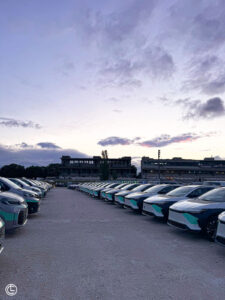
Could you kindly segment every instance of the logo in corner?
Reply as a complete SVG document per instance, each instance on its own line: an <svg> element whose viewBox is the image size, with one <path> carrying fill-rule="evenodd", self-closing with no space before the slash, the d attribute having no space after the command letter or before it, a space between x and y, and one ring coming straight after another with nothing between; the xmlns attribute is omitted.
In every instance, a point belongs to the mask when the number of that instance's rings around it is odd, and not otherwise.
<svg viewBox="0 0 225 300"><path fill-rule="evenodd" d="M17 293L17 286L14 284L9 284L5 287L5 291L8 296L15 296Z"/></svg>

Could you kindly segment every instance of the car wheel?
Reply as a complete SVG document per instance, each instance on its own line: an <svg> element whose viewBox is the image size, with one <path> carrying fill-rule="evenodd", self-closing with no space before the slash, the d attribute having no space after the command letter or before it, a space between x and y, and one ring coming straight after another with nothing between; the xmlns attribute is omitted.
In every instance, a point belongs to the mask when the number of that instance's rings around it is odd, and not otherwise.
<svg viewBox="0 0 225 300"><path fill-rule="evenodd" d="M206 226L204 232L205 230L205 233L209 239L213 241L215 239L217 226L217 222L218 218L217 217L213 217L209 219Z"/></svg>

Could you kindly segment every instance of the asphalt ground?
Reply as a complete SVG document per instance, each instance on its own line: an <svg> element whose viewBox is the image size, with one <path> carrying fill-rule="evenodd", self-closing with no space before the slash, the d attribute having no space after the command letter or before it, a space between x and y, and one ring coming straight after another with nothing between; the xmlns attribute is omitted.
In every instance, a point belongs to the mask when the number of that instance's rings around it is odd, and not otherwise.
<svg viewBox="0 0 225 300"><path fill-rule="evenodd" d="M63 188L56 188L51 190L42 202L40 213L30 217L26 226L7 236L5 242L5 248L0 257L0 299L27 299L31 300L48 299L60 300L81 299L89 300L98 299L194 299L225 299L225 249L197 234L193 234L175 229L151 217L138 215L129 210L118 207L90 197L77 191L70 190ZM5 292L5 286L11 283L15 284L18 289L17 295L12 297L7 296Z"/></svg>

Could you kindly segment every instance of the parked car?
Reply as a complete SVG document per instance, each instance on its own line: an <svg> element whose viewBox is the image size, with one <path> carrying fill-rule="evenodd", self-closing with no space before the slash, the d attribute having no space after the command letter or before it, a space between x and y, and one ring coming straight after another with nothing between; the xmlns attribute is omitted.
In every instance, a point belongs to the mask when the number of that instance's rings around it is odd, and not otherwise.
<svg viewBox="0 0 225 300"><path fill-rule="evenodd" d="M225 212L222 212L218 217L218 224L216 233L216 237L215 241L220 244L224 246L225 246Z"/></svg>
<svg viewBox="0 0 225 300"><path fill-rule="evenodd" d="M169 207L173 204L179 201L198 197L211 190L215 188L212 185L211 187L199 185L188 185L190 186L185 186L179 187L173 190L165 195L156 195L148 198L144 200L143 208L143 212L144 214L153 215L156 217L163 218L167 220L168 219Z"/></svg>
<svg viewBox="0 0 225 300"><path fill-rule="evenodd" d="M0 218L2 218L5 224L5 229L8 230L14 229L25 225L27 221L28 209L27 203L25 201L22 197L16 194L8 192L0 192Z"/></svg>
<svg viewBox="0 0 225 300"><path fill-rule="evenodd" d="M0 177L0 185L1 191L6 191L17 194L18 195L24 198L28 205L28 210L29 214L38 212L40 208L40 200L38 197L37 193L24 189L21 188L17 185L8 179L3 177Z"/></svg>
<svg viewBox="0 0 225 300"><path fill-rule="evenodd" d="M5 224L3 220L3 219L0 218L0 255L3 250L4 248L5 229Z"/></svg>
<svg viewBox="0 0 225 300"><path fill-rule="evenodd" d="M154 185L150 184L141 184L136 187L130 190L121 191L115 194L115 203L123 207L125 202L125 197L131 194L132 193L136 193L143 192Z"/></svg>
<svg viewBox="0 0 225 300"><path fill-rule="evenodd" d="M199 197L194 199L181 201L172 205L169 210L168 224L174 226L178 228L183 229L199 232L201 231L205 233L210 239L214 239L215 237L217 225L218 215L225 210L225 187L220 187L222 188L217 188L206 193Z"/></svg>
<svg viewBox="0 0 225 300"><path fill-rule="evenodd" d="M40 188L36 187L30 186L26 183L20 179L14 178L9 178L9 179L20 187L24 189L32 191L38 194L38 197L42 198L40 197L42 197L42 193Z"/></svg>
<svg viewBox="0 0 225 300"><path fill-rule="evenodd" d="M117 183L108 183L100 187L98 187L93 189L93 195L98 198L100 198L100 195L101 191L116 187L116 186L120 185Z"/></svg>
<svg viewBox="0 0 225 300"><path fill-rule="evenodd" d="M42 193L42 197L44 197L46 194L48 189L46 187L38 185L31 180L23 177L21 180L28 184L28 185L32 187L36 187L40 188ZM56 185L57 187L57 182Z"/></svg>
<svg viewBox="0 0 225 300"><path fill-rule="evenodd" d="M100 193L100 198L102 199L106 199L107 195L107 193L113 190L117 189L119 192L125 185L126 187L127 183L121 183L123 184L119 183L121 184L115 184L117 185L110 188L107 188L103 189Z"/></svg>
<svg viewBox="0 0 225 300"><path fill-rule="evenodd" d="M113 203L115 199L115 194L119 192L120 191L129 191L138 186L137 182L132 184L127 184L123 186L123 187L119 189L118 187L114 189L112 189L106 192L106 196L105 199L110 202Z"/></svg>
<svg viewBox="0 0 225 300"><path fill-rule="evenodd" d="M158 194L165 194L169 192L178 187L178 185L170 184L158 184L149 188L143 192L133 193L125 197L125 201L124 206L128 208L130 208L137 212L141 213L142 212L143 204L144 200L150 196L152 196Z"/></svg>

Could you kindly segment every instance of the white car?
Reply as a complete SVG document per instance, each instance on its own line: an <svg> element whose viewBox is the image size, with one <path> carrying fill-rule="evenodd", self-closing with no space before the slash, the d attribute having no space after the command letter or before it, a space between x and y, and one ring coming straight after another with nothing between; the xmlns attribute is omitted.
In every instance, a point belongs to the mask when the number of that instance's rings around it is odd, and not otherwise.
<svg viewBox="0 0 225 300"><path fill-rule="evenodd" d="M221 187L212 190L195 199L180 201L172 205L169 210L168 224L179 228L198 232L202 231L206 234L208 238L214 240L216 234L218 215L225 210L225 187Z"/></svg>
<svg viewBox="0 0 225 300"><path fill-rule="evenodd" d="M173 190L165 195L157 195L150 197L145 200L144 201L143 208L143 212L144 214L153 215L156 217L163 218L167 220L170 206L179 201L185 200L198 197L211 190L214 188L213 186L209 187L208 186L196 185L188 185L190 186L185 186L179 187Z"/></svg>
<svg viewBox="0 0 225 300"><path fill-rule="evenodd" d="M218 217L218 224L217 228L216 237L215 241L218 243L223 245L224 247L225 245L225 212L222 212Z"/></svg>

